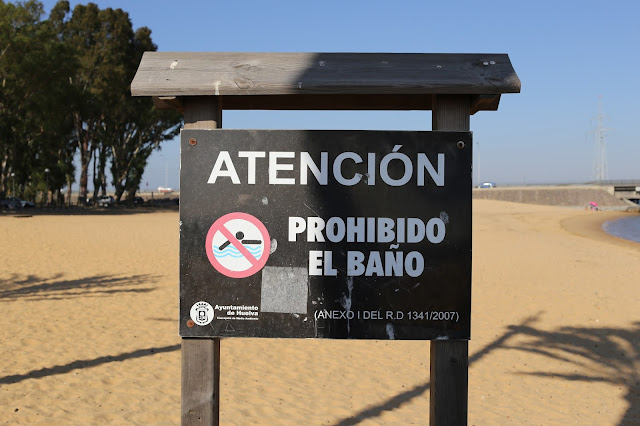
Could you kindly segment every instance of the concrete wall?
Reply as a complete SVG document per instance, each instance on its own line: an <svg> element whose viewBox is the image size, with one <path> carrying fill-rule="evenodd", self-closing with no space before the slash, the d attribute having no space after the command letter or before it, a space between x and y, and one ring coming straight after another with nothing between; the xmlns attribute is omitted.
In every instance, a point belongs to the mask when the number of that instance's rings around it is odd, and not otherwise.
<svg viewBox="0 0 640 426"><path fill-rule="evenodd" d="M483 189L473 189L473 198L480 199L491 199L523 203L579 207L584 207L590 202L596 202L600 206L604 207L617 208L630 207L631 204L608 193L605 187L544 186L546 187L514 187Z"/></svg>

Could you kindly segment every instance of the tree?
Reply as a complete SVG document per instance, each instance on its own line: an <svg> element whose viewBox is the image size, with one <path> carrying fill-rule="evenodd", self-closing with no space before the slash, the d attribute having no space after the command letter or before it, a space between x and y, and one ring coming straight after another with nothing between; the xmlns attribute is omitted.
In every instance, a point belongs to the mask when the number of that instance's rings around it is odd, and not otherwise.
<svg viewBox="0 0 640 426"><path fill-rule="evenodd" d="M163 141L177 134L180 117L173 113L156 111L150 100L133 99L129 93L129 86L144 50L157 50L151 39L151 32L146 26L134 32L127 13L119 9L99 9L96 4L77 5L68 19L69 5L68 1L59 1L55 7L50 19L54 21L53 25L59 30L60 36L74 51L79 66L72 82L77 95L71 107L77 143L80 154L80 203L87 199L88 169L93 152L98 152L98 160L94 186L96 190L104 181L107 154L112 156L111 167L116 188L116 197L119 201L125 189L134 196L137 188L132 188L136 179L140 180L149 155Z"/></svg>
<svg viewBox="0 0 640 426"><path fill-rule="evenodd" d="M70 94L68 80L74 67L73 58L63 44L56 38L55 33L47 21L42 21L43 7L36 0L13 4L0 1L0 80L2 87L0 94L0 194L7 191L8 176L12 177L12 189L17 182L20 194L35 197L35 192L40 188L45 188L44 181L50 179L51 189L58 190L64 185L64 179L57 179L73 168L72 162L58 162L62 152L67 153L70 129L70 123L62 107L68 100ZM44 174L44 168L50 168L51 176Z"/></svg>
<svg viewBox="0 0 640 426"><path fill-rule="evenodd" d="M111 170L116 199L119 203L125 190L127 199L132 202L140 184L148 158L155 149L159 149L161 142L172 138L179 134L182 120L180 115L173 111L160 111L155 108L151 100L147 98L134 98L127 92L119 101L117 111L108 122L111 138L109 139L112 156ZM132 80L144 52L157 50L157 46L152 42L151 31L144 26L136 31L128 65L128 83Z"/></svg>
<svg viewBox="0 0 640 426"><path fill-rule="evenodd" d="M53 26L58 30L60 39L72 49L78 65L76 72L72 78L72 83L75 93L69 109L73 120L75 137L80 155L79 203L85 203L88 187L88 168L93 154L100 142L98 135L104 120L109 111L109 107L113 105L113 96L122 88L122 81L125 77L123 64L128 44L133 34L127 14L119 9L115 11L111 9L100 10L96 4L77 5L67 20L70 9L69 2L65 0L56 4L50 17Z"/></svg>
<svg viewBox="0 0 640 426"><path fill-rule="evenodd" d="M106 190L106 170L110 158L117 200L126 192L129 199L133 199L137 190L149 156L161 143L177 134L181 120L177 113L157 111L149 99L132 98L129 93L129 86L144 51L157 49L151 39L151 32L146 26L134 32L128 14L119 9L100 9L95 4L77 5L71 13L68 0L59 1L52 10L48 20L42 20L43 5L35 0L13 3L0 1L0 197L17 186L20 196L34 199L38 193L55 196L65 184L70 189L74 179L74 156L77 149L80 155L80 186L79 202L84 203L87 197L89 164L94 156L94 197L100 188Z"/></svg>

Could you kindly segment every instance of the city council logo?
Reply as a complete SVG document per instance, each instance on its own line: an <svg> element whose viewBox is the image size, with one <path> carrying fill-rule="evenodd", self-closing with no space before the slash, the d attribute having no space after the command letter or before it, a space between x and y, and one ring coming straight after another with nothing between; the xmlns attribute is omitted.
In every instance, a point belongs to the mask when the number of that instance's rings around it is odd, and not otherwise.
<svg viewBox="0 0 640 426"><path fill-rule="evenodd" d="M214 317L214 311L212 306L208 303L204 301L201 301L196 303L191 307L190 314L191 319L199 326L204 326L210 324Z"/></svg>

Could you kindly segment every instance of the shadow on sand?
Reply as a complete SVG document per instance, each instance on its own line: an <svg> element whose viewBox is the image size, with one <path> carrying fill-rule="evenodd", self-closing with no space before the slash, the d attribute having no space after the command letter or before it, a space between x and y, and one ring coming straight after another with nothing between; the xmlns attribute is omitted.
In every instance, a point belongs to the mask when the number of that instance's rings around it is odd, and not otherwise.
<svg viewBox="0 0 640 426"><path fill-rule="evenodd" d="M522 351L546 357L552 360L573 364L577 369L575 374L567 374L550 371L527 372L522 374L548 378L552 380L558 380L608 383L625 390L625 396L628 406L624 416L620 420L619 425L640 425L640 322L634 322L630 328L561 327L554 331L542 331L526 325L511 326L510 330L521 336L526 337L526 342L511 346L503 346L507 349Z"/></svg>
<svg viewBox="0 0 640 426"><path fill-rule="evenodd" d="M629 425L640 424L640 322L635 322L629 329L619 328L562 327L552 331L538 330L533 326L541 314L528 318L516 325L509 326L506 332L484 347L469 358L470 365L497 350L513 350L526 352L576 366L581 373L567 374L552 371L524 372L520 374L549 378L554 380L610 383L624 389L628 408L626 412L619 422L620 425ZM0 377L0 384L13 384L32 378L38 378L67 373L74 370L93 367L108 363L180 350L180 344L168 346L142 349L113 356L104 356L89 360L79 360L63 365L38 369L27 373ZM430 387L430 383L426 382L391 398L384 402L366 409L336 423L340 426L357 424L365 420L380 416L384 412L396 409L413 399L422 396ZM102 277L93 277L87 280L57 281L65 289L84 288L76 282L97 285L101 283L123 283L122 279ZM30 288L32 292L39 293L41 284L29 285L40 281L35 278L22 280L26 285L23 290ZM12 290L1 290L0 297L21 297L20 288ZM132 279L147 282L149 278L140 276ZM0 288L5 286L7 282L0 282ZM514 337L518 337L518 343L513 343ZM126 285L130 285L132 281L124 281ZM425 411L425 419L429 414Z"/></svg>
<svg viewBox="0 0 640 426"><path fill-rule="evenodd" d="M143 206L134 206L122 205L107 207L97 207L91 206L83 207L77 206L51 207L41 207L11 210L0 210L0 217L4 217L27 218L35 216L83 216L124 215L132 215L159 212L179 212L179 200L176 198L158 198L152 203L148 203Z"/></svg>
<svg viewBox="0 0 640 426"><path fill-rule="evenodd" d="M560 380L609 383L625 389L625 398L629 406L619 425L633 425L640 424L640 322L634 323L631 328L598 328L562 327L554 331L541 331L532 326L540 318L540 314L528 318L516 325L509 326L506 332L468 358L470 365L496 350L514 350L527 352L554 360L573 364L584 373L570 375L548 371L542 371L522 374L546 377L552 380ZM430 383L426 382L370 408L337 422L336 426L355 425L367 419L378 417L384 412L395 410L414 398L419 397L430 388ZM517 336L519 343L511 344L512 339ZM425 411L425 421L428 415Z"/></svg>
<svg viewBox="0 0 640 426"><path fill-rule="evenodd" d="M8 278L0 279L0 302L5 302L17 299L30 300L56 300L77 297L93 297L106 296L119 293L145 293L153 291L156 287L150 287L149 284L156 282L158 277L150 275L117 276L99 275L77 279L65 280L61 273L48 278L44 278L33 275L19 276L15 274Z"/></svg>
<svg viewBox="0 0 640 426"><path fill-rule="evenodd" d="M0 384L14 384L29 379L35 379L68 373L75 370L99 366L107 363L126 361L124 360L139 358L156 354L176 351L180 349L181 344L167 346L142 349L113 356L104 356L88 360L77 360L67 364L51 367L47 367L31 371L25 374L19 374L0 377Z"/></svg>

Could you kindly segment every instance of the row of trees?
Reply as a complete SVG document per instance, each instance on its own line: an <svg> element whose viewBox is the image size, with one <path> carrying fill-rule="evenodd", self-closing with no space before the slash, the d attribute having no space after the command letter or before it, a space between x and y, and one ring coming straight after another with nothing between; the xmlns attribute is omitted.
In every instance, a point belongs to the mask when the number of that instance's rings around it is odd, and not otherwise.
<svg viewBox="0 0 640 426"><path fill-rule="evenodd" d="M42 3L34 0L12 3L0 1L0 196L13 191L21 198L34 199L38 192L46 190L59 195L63 187L71 188L76 176L74 157L80 158L79 202L84 203L88 196L89 167L93 158L94 171L93 176L94 197L106 191L106 169L109 164L117 202L123 198L132 199L139 187L148 157L164 141L172 138L179 133L181 118L177 113L156 110L149 98L132 98L129 88L143 52L157 49L151 38L151 31L145 26L134 31L127 13L119 9L99 9L96 4L78 5L71 11L68 1L59 1L45 20Z"/></svg>

